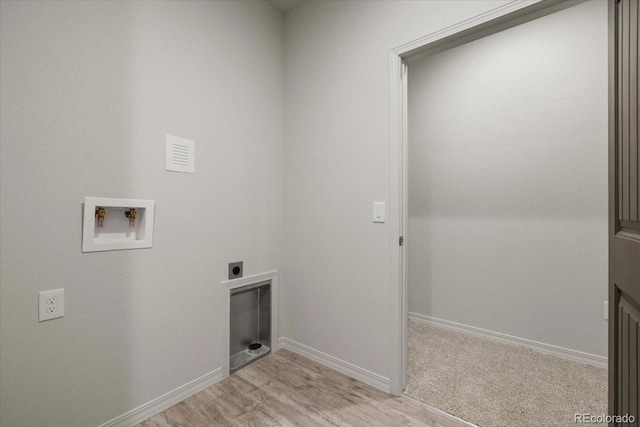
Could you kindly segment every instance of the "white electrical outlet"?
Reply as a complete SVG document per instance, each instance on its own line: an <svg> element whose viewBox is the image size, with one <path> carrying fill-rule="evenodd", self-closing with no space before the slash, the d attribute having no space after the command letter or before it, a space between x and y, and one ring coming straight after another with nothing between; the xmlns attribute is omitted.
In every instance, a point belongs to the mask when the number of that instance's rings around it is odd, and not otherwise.
<svg viewBox="0 0 640 427"><path fill-rule="evenodd" d="M605 301L604 304L604 319L607 320L608 320L608 316L609 312L608 307L608 301Z"/></svg>
<svg viewBox="0 0 640 427"><path fill-rule="evenodd" d="M39 321L41 322L47 320L58 318L64 316L64 289L58 289L54 290L39 292Z"/></svg>

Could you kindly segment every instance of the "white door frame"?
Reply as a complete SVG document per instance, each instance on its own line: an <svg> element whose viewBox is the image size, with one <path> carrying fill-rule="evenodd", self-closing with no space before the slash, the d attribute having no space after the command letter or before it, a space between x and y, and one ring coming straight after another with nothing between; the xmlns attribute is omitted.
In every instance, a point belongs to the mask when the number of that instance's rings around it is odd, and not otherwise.
<svg viewBox="0 0 640 427"><path fill-rule="evenodd" d="M407 304L406 249L409 242L407 236L407 124L408 120L407 107L407 76L408 68L405 60L420 54L431 54L454 47L578 4L587 0L567 0L559 2L552 0L514 0L499 7L474 17L390 50L389 55L390 99L390 207L389 217L390 235L390 291L389 302L390 321L389 392L394 395L401 395L406 385L406 350ZM402 247L399 243L401 235L404 241Z"/></svg>

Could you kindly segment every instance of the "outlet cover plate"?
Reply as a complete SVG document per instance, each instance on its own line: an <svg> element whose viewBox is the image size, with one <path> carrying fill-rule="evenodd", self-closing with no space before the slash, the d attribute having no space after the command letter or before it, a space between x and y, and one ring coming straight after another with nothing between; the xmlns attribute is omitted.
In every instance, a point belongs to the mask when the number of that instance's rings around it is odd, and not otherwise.
<svg viewBox="0 0 640 427"><path fill-rule="evenodd" d="M229 263L228 277L230 281L232 279L241 278L243 275L243 263L241 260L240 262L237 262Z"/></svg>
<svg viewBox="0 0 640 427"><path fill-rule="evenodd" d="M62 317L64 316L64 289L56 289L54 290L39 292L39 320L40 322Z"/></svg>

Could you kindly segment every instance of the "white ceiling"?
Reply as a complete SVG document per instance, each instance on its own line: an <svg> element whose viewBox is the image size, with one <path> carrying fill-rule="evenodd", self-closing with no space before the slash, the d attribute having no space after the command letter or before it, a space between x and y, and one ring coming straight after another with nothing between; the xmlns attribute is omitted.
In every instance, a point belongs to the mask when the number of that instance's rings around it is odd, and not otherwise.
<svg viewBox="0 0 640 427"><path fill-rule="evenodd" d="M267 0L267 1L279 10L284 14L285 14L299 4L302 0Z"/></svg>

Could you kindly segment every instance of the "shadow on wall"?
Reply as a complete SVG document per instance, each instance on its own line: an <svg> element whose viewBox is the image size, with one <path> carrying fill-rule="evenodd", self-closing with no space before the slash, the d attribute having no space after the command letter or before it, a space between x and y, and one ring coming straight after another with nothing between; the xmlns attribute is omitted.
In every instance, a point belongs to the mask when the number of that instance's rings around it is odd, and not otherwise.
<svg viewBox="0 0 640 427"><path fill-rule="evenodd" d="M1 424L6 426L33 425L67 426L96 425L118 415L118 409L132 407L132 374L131 355L138 351L134 328L135 322L136 262L143 255L123 252L81 253L82 202L85 196L123 197L137 194L134 168L132 122L133 91L131 71L134 18L131 8L121 3L75 2L2 2L1 73L2 131L2 281L1 309L2 339ZM66 317L39 323L37 316L37 291L65 288Z"/></svg>

